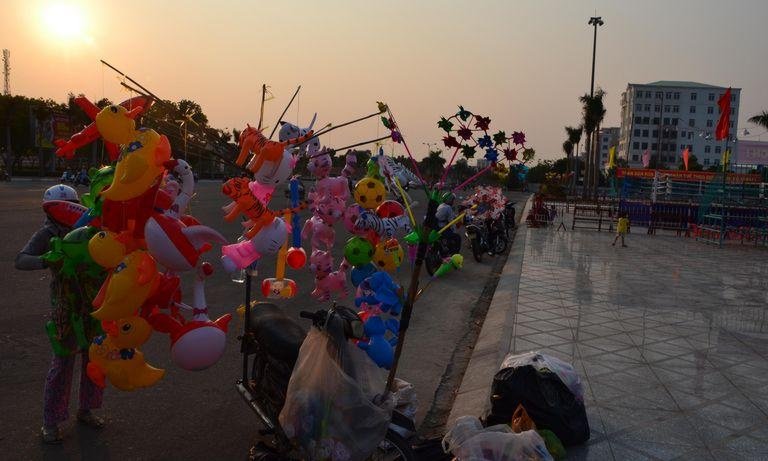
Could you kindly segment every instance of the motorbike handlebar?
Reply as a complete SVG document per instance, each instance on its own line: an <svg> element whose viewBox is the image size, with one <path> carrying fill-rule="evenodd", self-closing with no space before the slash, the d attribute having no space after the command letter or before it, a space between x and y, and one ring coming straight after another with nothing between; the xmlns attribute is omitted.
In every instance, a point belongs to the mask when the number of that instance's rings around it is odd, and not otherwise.
<svg viewBox="0 0 768 461"><path fill-rule="evenodd" d="M299 315L300 317L315 321L317 318L317 314L313 312L307 311L301 311Z"/></svg>

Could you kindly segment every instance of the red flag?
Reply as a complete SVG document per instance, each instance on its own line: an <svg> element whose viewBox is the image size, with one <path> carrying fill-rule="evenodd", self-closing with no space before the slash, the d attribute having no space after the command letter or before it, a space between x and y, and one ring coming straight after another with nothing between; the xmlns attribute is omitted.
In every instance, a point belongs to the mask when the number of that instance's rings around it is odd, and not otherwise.
<svg viewBox="0 0 768 461"><path fill-rule="evenodd" d="M642 158L642 163L644 168L648 168L650 164L650 152L646 149L642 155L641 160Z"/></svg>
<svg viewBox="0 0 768 461"><path fill-rule="evenodd" d="M686 147L682 153L682 157L685 169L685 171L689 171L689 163L690 153L688 148Z"/></svg>
<svg viewBox="0 0 768 461"><path fill-rule="evenodd" d="M729 87L723 95L719 98L718 103L720 113L720 117L716 128L715 135L716 140L722 140L728 138L730 121L731 95L731 88Z"/></svg>

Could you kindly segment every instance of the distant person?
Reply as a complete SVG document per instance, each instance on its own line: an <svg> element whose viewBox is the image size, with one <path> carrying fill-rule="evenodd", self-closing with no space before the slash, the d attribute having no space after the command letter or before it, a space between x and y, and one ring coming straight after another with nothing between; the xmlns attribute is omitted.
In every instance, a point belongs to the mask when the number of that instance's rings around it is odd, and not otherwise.
<svg viewBox="0 0 768 461"><path fill-rule="evenodd" d="M77 421L84 425L98 429L104 427L104 420L94 415L91 410L101 408L103 389L94 384L86 374L86 369L89 361L87 349L79 350L72 324L72 314L83 316L86 326L90 324L91 299L82 294L98 291L100 283L93 280L88 287L85 282L76 282L64 278L57 272L52 270L51 290L52 318L56 325L61 344L70 350L70 354L65 356L53 355L44 388L43 421L41 436L44 443L57 444L62 442L59 425L69 417L69 403L76 355L81 355L81 364L79 402ZM64 237L70 230L47 218L43 225L31 238L15 258L15 268L21 270L40 270L48 268L47 263L40 257L49 250L51 237ZM77 192L72 187L65 185L55 185L45 191L42 201L61 200L79 203Z"/></svg>
<svg viewBox="0 0 768 461"><path fill-rule="evenodd" d="M455 219L456 215L453 209L455 198L454 194L450 192L446 192L442 198L443 202L438 207L436 211L436 217L438 228L438 230L443 228ZM453 224L442 233L442 238L445 238L454 252L459 252L461 247L461 237L455 232Z"/></svg>
<svg viewBox="0 0 768 461"><path fill-rule="evenodd" d="M626 212L622 212L619 216L617 224L617 233L612 244L614 246L619 238L621 239L622 247L628 247L625 243L625 236L628 232L629 228L629 220Z"/></svg>

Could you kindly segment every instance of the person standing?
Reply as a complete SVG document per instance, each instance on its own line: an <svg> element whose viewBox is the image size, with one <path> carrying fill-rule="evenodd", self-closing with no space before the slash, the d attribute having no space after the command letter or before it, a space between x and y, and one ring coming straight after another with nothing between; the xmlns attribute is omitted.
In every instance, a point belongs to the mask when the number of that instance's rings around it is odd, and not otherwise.
<svg viewBox="0 0 768 461"><path fill-rule="evenodd" d="M104 427L105 421L93 414L91 410L100 408L102 403L103 390L90 380L86 372L88 361L88 350L79 348L73 327L73 322L79 315L85 325L92 325L90 316L92 295L97 291L100 284L98 280L81 280L64 278L54 267L50 267L52 275L51 286L52 321L56 328L57 341L68 350L61 355L54 353L46 379L44 389L42 439L44 443L57 444L63 442L59 425L69 417L69 402L76 355L81 355L81 366L79 400L79 409L77 413L77 421L83 425L98 429ZM48 252L51 238L56 237L63 238L70 230L47 217L45 223L31 238L15 258L15 267L19 270L39 270L50 268L41 256ZM55 185L46 190L42 201L61 200L80 203L77 193L72 187L65 185ZM92 337L96 332L86 331Z"/></svg>
<svg viewBox="0 0 768 461"><path fill-rule="evenodd" d="M614 246L619 238L621 239L622 247L628 247L625 243L625 236L628 232L629 228L629 220L626 212L622 212L619 216L617 224L617 233L612 244Z"/></svg>

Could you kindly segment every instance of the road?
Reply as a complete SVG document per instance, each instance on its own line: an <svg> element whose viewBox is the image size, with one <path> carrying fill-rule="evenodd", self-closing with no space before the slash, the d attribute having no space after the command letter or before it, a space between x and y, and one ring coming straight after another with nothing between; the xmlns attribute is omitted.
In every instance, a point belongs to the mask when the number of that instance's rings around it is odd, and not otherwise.
<svg viewBox="0 0 768 461"><path fill-rule="evenodd" d="M41 446L38 436L42 414L42 389L52 350L42 328L49 310L48 271L24 272L13 269L14 257L43 220L40 204L42 193L53 182L16 180L0 184L0 232L3 242L0 248L0 291L4 297L0 311L0 400L4 415L0 420L0 451L5 459L172 459L242 459L257 428L257 420L233 388L242 364L236 337L243 325L237 317L231 324L227 350L219 363L207 370L195 372L181 370L170 362L167 336L156 333L142 349L148 362L167 371L165 377L154 387L133 392L122 392L110 387L106 390L103 414L107 419L108 427L100 433L79 427L71 421L64 424L65 444L57 447ZM479 298L491 271L494 258L485 257L482 263L475 262L465 249L465 268L433 283L416 304L398 375L415 385L419 398L418 422L427 413L459 339L471 321L470 312ZM238 234L238 225L223 222L221 208L228 201L219 191L220 183L202 181L192 204L192 214L204 223L219 230L233 242ZM243 300L243 285L234 282L217 266L217 272L208 280L206 294L212 317L233 311ZM299 285L299 294L294 298L280 303L289 315L298 319L298 311L316 309L320 305L308 295L314 284L312 274L306 269L287 273ZM260 264L259 279L274 276L274 258L266 258ZM402 283L409 279L410 271L403 267L394 277ZM74 391L70 410L74 416L77 395ZM337 232L337 246L342 246L345 234ZM517 194L513 197L522 207L524 196ZM209 254L209 260L217 259L216 250ZM424 213L422 207L416 207L416 214ZM351 306L351 297L341 302Z"/></svg>

